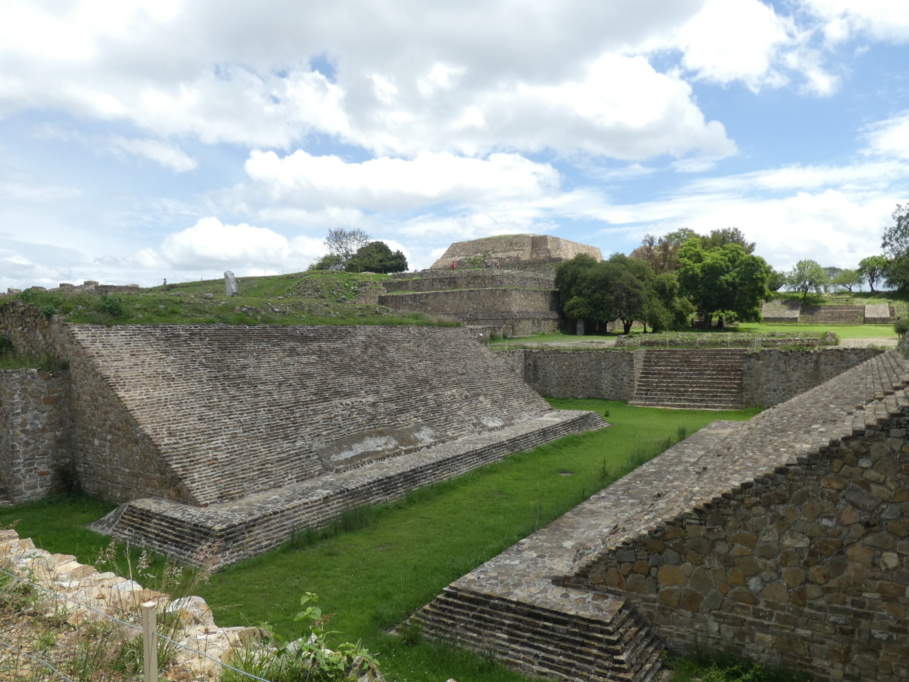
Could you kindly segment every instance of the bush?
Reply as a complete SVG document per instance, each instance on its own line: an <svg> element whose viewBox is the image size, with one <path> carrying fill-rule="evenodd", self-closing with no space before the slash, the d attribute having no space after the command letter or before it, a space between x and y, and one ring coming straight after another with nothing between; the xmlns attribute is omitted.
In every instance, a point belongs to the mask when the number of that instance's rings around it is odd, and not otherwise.
<svg viewBox="0 0 909 682"><path fill-rule="evenodd" d="M902 318L898 318L894 324L894 329L897 334L901 336L909 332L909 320L903 320Z"/></svg>

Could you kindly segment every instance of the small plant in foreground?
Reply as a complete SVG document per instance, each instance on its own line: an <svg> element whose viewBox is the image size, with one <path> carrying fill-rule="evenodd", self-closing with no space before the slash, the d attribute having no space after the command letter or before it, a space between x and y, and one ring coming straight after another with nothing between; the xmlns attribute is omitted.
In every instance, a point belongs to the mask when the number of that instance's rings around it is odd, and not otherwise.
<svg viewBox="0 0 909 682"><path fill-rule="evenodd" d="M359 643L341 643L333 650L327 647L326 640L329 635L336 634L325 630L326 617L317 605L318 597L308 591L301 599L302 609L293 620L303 625L302 637L287 644L276 634L270 633L267 641L278 645L269 650L243 651L235 653L233 664L240 669L277 682L338 682L360 678L364 673L373 672L378 678L378 669L374 657ZM238 682L243 678L228 669L222 677L223 682Z"/></svg>

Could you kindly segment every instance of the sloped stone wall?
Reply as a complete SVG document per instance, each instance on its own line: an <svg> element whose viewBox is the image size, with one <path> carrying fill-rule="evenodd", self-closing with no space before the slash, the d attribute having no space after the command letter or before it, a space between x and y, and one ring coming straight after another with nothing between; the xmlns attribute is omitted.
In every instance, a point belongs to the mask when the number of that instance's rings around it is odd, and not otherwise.
<svg viewBox="0 0 909 682"><path fill-rule="evenodd" d="M613 503L637 484L642 488L627 512L639 519L637 527L622 525L565 580L570 586L608 592L631 603L673 648L730 650L770 665L782 665L821 680L872 680L892 682L909 678L909 437L909 400L905 387L909 379L906 363L893 354L873 360L808 393L760 415L711 448L673 456L668 452L603 493ZM672 480L680 489L653 487L659 479Z"/></svg>

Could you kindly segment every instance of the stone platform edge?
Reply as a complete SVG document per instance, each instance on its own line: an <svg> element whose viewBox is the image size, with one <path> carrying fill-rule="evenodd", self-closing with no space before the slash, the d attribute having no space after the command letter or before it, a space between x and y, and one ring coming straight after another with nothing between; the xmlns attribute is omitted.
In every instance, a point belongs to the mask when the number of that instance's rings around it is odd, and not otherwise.
<svg viewBox="0 0 909 682"><path fill-rule="evenodd" d="M323 527L346 510L369 504L377 504L402 498L410 491L445 480L568 435L600 429L607 425L598 413L583 411L552 411L514 425L392 458L377 461L359 468L325 476L232 501L199 507L170 500L149 498L138 499L122 505L89 527L120 541L147 548L186 563L218 569L275 548L303 529Z"/></svg>

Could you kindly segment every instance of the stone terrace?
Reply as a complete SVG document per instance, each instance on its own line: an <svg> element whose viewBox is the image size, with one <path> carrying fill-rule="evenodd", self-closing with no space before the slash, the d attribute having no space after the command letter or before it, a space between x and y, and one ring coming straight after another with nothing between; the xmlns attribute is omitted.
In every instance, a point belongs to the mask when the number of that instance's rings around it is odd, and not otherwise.
<svg viewBox="0 0 909 682"><path fill-rule="evenodd" d="M901 681L909 674L906 618L909 605L909 551L906 500L907 436L909 366L901 356L890 353L878 356L819 387L741 423L714 423L589 499L564 516L457 581L415 615L429 637L445 637L494 654L528 672L560 678L650 680L656 675L655 638L681 649L702 645L733 650L771 664L784 664L824 679ZM740 545L752 524L754 534L769 538L756 572L747 567L753 550ZM782 507L776 524L765 519L773 505L804 504L812 520L794 524ZM500 632L511 627L550 633L516 642ZM589 653L593 623L599 625L601 645ZM890 481L877 471L900 471L903 478ZM766 534L791 529L783 538ZM621 622L636 635L623 636ZM536 623L532 630L522 623L529 617ZM845 475L857 483L835 483ZM843 465L841 443L849 448ZM805 586L810 575L814 590Z"/></svg>

